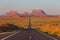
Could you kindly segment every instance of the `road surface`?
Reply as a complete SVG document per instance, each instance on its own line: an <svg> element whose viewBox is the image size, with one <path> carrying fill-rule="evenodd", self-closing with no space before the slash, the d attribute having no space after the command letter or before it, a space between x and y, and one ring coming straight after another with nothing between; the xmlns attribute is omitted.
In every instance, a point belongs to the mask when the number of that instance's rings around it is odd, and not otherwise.
<svg viewBox="0 0 60 40"><path fill-rule="evenodd" d="M2 38L1 40L59 40L55 38L43 33L38 31L39 30L23 30L25 31L18 32L12 35Z"/></svg>

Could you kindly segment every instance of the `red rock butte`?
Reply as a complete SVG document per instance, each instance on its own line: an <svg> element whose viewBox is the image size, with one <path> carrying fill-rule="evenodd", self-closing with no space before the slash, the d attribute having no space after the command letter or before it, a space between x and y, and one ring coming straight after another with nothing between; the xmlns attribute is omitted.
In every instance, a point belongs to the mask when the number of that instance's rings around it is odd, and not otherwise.
<svg viewBox="0 0 60 40"><path fill-rule="evenodd" d="M22 17L27 17L28 15L36 17L38 16L39 17L58 17L56 16L52 15L54 16L50 15L44 14L46 13L42 10L33 10L31 11L33 12L29 13L25 11L23 14L19 14L16 10L12 10L14 11L11 11L7 13L5 14L7 15L1 16L0 17L1 18L5 19L3 18L7 19L5 18L10 19L18 19Z"/></svg>
<svg viewBox="0 0 60 40"><path fill-rule="evenodd" d="M32 14L36 14L45 15L45 12L42 10L32 10Z"/></svg>
<svg viewBox="0 0 60 40"><path fill-rule="evenodd" d="M2 18L9 19L19 19L20 17L20 16L17 11L13 10L15 11L11 11L7 13L5 14L7 15L2 16Z"/></svg>

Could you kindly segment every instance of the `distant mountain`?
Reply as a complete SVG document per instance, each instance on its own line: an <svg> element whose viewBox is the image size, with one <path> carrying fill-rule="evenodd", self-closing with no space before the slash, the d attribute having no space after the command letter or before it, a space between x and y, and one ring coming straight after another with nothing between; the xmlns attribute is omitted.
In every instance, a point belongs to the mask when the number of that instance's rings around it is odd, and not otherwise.
<svg viewBox="0 0 60 40"><path fill-rule="evenodd" d="M38 17L45 16L46 16L45 12L42 10L32 10L32 12L30 13L26 12L20 15L20 16L25 17L30 16L28 15L35 17L40 16Z"/></svg>
<svg viewBox="0 0 60 40"><path fill-rule="evenodd" d="M6 13L6 15L0 17L7 19L19 19L20 17L20 16L17 11L11 11L8 13Z"/></svg>
<svg viewBox="0 0 60 40"><path fill-rule="evenodd" d="M43 10L32 10L32 11L31 15L34 16L42 17L47 16Z"/></svg>
<svg viewBox="0 0 60 40"><path fill-rule="evenodd" d="M56 15L50 15L46 14L43 10L32 10L32 11L31 15L35 17L60 17L60 16Z"/></svg>
<svg viewBox="0 0 60 40"><path fill-rule="evenodd" d="M29 13L25 11L25 12L20 14L21 17L28 17L28 15L31 15Z"/></svg>
<svg viewBox="0 0 60 40"><path fill-rule="evenodd" d="M3 18L8 19L20 19L22 17L29 17L27 16L36 17L60 17L60 16L54 15L48 15L42 10L33 10L31 11L33 12L29 13L25 11L24 13L19 14L17 11L13 10L14 11L11 11L7 13L5 14L7 15L0 16L0 18L5 19Z"/></svg>
<svg viewBox="0 0 60 40"><path fill-rule="evenodd" d="M44 11L42 10L32 10L32 14L39 15L46 15Z"/></svg>

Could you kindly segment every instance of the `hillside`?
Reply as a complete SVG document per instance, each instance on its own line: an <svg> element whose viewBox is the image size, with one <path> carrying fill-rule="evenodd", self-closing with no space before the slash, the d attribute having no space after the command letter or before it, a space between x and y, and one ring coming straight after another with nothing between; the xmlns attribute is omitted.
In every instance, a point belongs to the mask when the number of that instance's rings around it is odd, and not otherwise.
<svg viewBox="0 0 60 40"><path fill-rule="evenodd" d="M20 16L17 11L11 11L7 13L5 13L7 14L0 17L3 19L20 19Z"/></svg>

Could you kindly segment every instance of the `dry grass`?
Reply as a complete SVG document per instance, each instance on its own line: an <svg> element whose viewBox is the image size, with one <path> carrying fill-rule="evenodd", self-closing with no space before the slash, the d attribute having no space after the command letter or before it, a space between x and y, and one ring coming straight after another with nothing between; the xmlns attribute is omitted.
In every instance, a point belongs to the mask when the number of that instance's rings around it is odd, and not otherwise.
<svg viewBox="0 0 60 40"><path fill-rule="evenodd" d="M37 27L40 31L45 32L47 32L51 35L55 34L56 35L59 37L60 37L60 18L51 18L53 17L49 18L45 18L35 17L31 17L32 28L36 28L37 30ZM16 25L21 26L25 28L29 27L28 26L28 18L20 18L20 19L8 20L4 19L6 20L0 20L0 26L2 24L11 23Z"/></svg>

